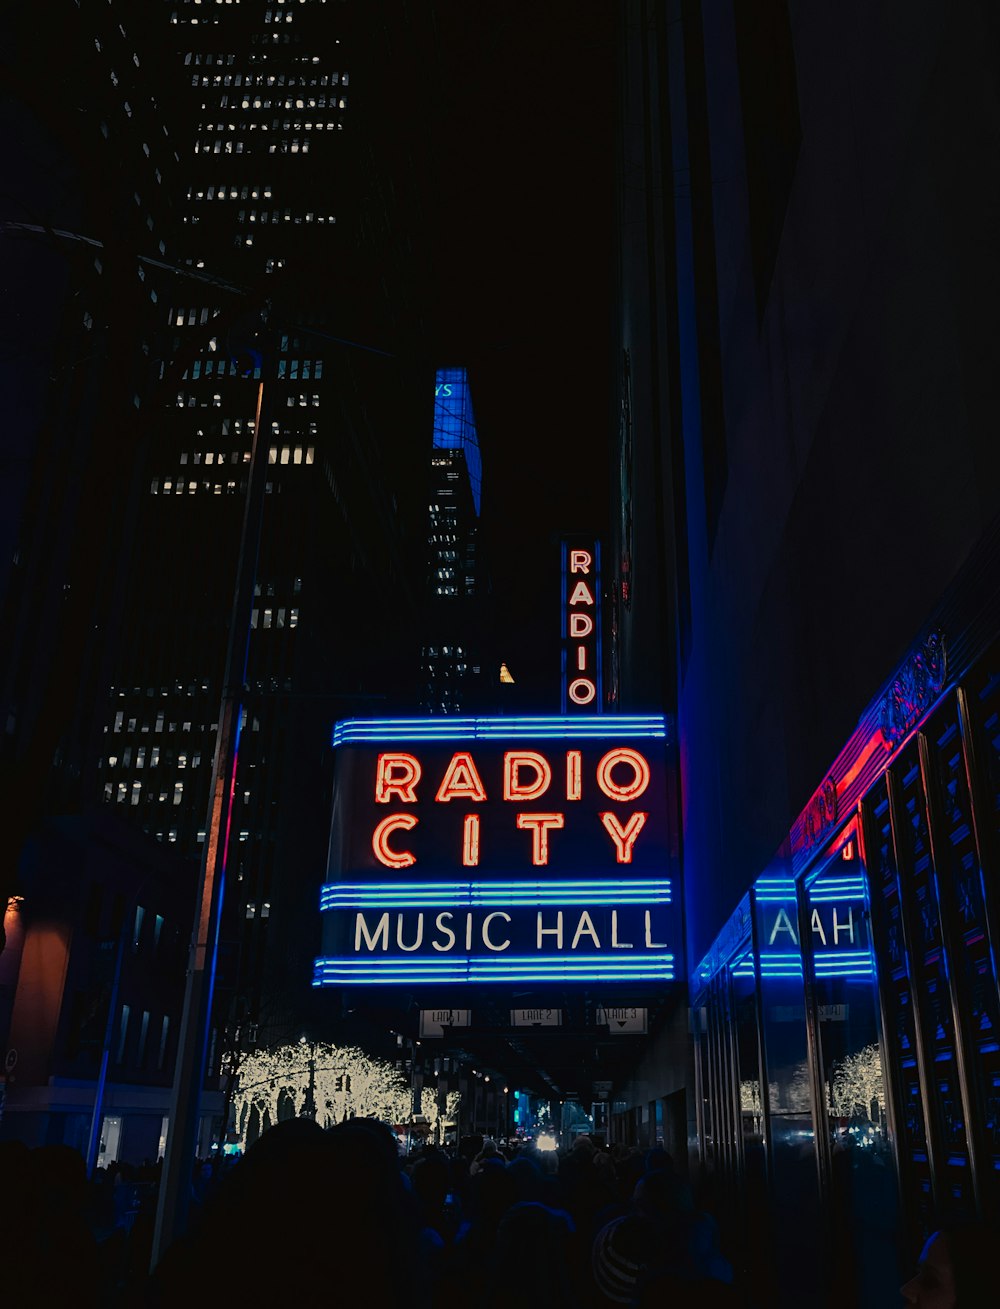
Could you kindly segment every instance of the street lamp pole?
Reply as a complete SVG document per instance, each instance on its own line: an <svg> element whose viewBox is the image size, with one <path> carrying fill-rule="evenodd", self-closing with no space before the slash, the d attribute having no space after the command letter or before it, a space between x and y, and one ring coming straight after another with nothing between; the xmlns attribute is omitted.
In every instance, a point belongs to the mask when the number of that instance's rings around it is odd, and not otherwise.
<svg viewBox="0 0 1000 1309"><path fill-rule="evenodd" d="M100 1129L103 1117L103 1111L111 1044L113 1040L115 1015L116 1015L125 947L125 935L128 925L127 918L120 928L116 951L113 977L108 1004L103 1045L88 1142L86 1161L87 1177L92 1179L99 1152Z"/></svg>
<svg viewBox="0 0 1000 1309"><path fill-rule="evenodd" d="M315 1096L316 1043L313 1039L309 1044L310 1053L308 1069L309 1077L306 1094L300 1116L317 1120L317 1108ZM299 1041L303 1046L307 1045L307 1040L304 1035Z"/></svg>
<svg viewBox="0 0 1000 1309"><path fill-rule="evenodd" d="M259 550L266 482L268 445L266 396L270 393L263 379L267 356L261 362L247 489L230 620L228 644L197 904L190 950L171 1104L170 1122L153 1239L152 1266L156 1266L171 1243L186 1227L191 1195L191 1173L195 1152L210 1030L220 922L225 886L226 864L233 817L243 695L246 678L254 584Z"/></svg>

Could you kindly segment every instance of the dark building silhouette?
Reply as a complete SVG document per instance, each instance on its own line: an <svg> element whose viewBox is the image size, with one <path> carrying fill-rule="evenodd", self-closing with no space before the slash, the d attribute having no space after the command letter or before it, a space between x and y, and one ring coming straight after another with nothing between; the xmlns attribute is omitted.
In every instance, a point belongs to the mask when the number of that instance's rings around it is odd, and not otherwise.
<svg viewBox="0 0 1000 1309"><path fill-rule="evenodd" d="M263 382L262 441L268 468L231 841L211 1073L228 1045L279 1038L308 1021L314 912L329 826L328 728L336 718L415 702L427 449L411 435L430 427L434 367L425 341L420 189L429 168L423 125L403 109L434 58L430 29L393 4L178 6L149 10L83 3L60 32L55 100L35 92L53 73L39 13L21 24L19 95L5 112L30 128L16 220L36 228L23 281L24 321L38 322L43 359L11 368L18 456L5 485L4 518L15 564L2 581L11 642L4 654L5 762L21 805L8 849L8 891L51 908L57 893L17 868L25 840L44 814L106 810L99 823L144 832L156 867L174 868L173 911L186 942L202 850L256 403ZM121 993L132 1014L126 1048L147 1005ZM80 935L79 906L66 902L67 932ZM144 1064L168 1086L171 1061L154 1066ZM149 1009L178 1015L179 999ZM147 873L136 855L135 891Z"/></svg>
<svg viewBox="0 0 1000 1309"><path fill-rule="evenodd" d="M615 673L623 709L643 709L660 697L676 716L689 969L698 1065L687 1099L698 1155L763 1303L876 1304L890 1301L926 1230L949 1214L997 1213L998 868L995 837L998 601L996 400L998 263L991 232L997 192L996 16L983 4L908 9L906 42L887 8L868 10L861 29L842 14L774 4L642 3L624 4L620 102L618 420L612 565L617 573ZM651 1137L660 1098L676 1089L654 1046L627 1089L619 1129Z"/></svg>
<svg viewBox="0 0 1000 1309"><path fill-rule="evenodd" d="M30 14L5 6L5 184L2 249L7 308L0 365L8 398L4 464L0 481L4 541L0 578L5 639L0 667L4 727L2 741L3 792L11 808L2 853L4 895L16 890L16 864L23 839L41 814L78 805L86 759L92 751L92 708L108 678L108 659L120 617L125 560L130 556L134 516L130 503L138 450L145 438L149 385L156 348L156 307L173 253L166 247L178 151L155 97L154 58L148 34L123 5L40 5Z"/></svg>
<svg viewBox="0 0 1000 1309"><path fill-rule="evenodd" d="M7 944L0 958L1 1017L7 1049L15 1052L7 1087L1 1133L33 1146L51 1143L71 1144L87 1158L92 1127L97 1127L91 1162L102 1167L120 1158L136 1164L162 1154L170 1108L170 1083L178 1036L193 878L183 862L107 813L46 819L33 833L21 857L21 894L10 902L6 916ZM200 1154L209 1151L218 1105L211 1097L205 1104L199 1139Z"/></svg>

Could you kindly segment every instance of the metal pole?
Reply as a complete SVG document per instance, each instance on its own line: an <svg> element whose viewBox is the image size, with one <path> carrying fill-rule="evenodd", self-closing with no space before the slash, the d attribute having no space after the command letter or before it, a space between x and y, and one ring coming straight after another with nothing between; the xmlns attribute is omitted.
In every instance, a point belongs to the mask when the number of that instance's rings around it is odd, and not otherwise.
<svg viewBox="0 0 1000 1309"><path fill-rule="evenodd" d="M156 1266L171 1243L186 1227L210 1028L220 920L225 888L226 863L233 813L244 685L246 675L253 593L260 541L267 468L268 435L265 431L265 382L259 383L245 507L236 573L207 823L194 928L192 936L171 1103L170 1122L153 1239L151 1266Z"/></svg>
<svg viewBox="0 0 1000 1309"><path fill-rule="evenodd" d="M310 1041L310 1052L308 1069L309 1077L306 1094L300 1116L317 1120L317 1107L315 1097L315 1063L316 1041ZM303 1038L303 1045L306 1039Z"/></svg>
<svg viewBox="0 0 1000 1309"><path fill-rule="evenodd" d="M127 925L127 919L119 934L112 985L109 1000L102 1054L96 1089L86 1160L87 1177L92 1179L99 1151L98 1147L111 1043L113 1039L115 1013L117 1009L124 952L125 932Z"/></svg>

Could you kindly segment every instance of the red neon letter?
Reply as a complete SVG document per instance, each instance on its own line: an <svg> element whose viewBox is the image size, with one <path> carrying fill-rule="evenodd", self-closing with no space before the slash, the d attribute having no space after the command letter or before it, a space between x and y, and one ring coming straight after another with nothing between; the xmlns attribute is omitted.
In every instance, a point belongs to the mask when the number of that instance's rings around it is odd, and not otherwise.
<svg viewBox="0 0 1000 1309"><path fill-rule="evenodd" d="M570 550L570 573L573 574L579 572L589 574L590 566L592 562L592 556L590 552L585 550Z"/></svg>
<svg viewBox="0 0 1000 1309"><path fill-rule="evenodd" d="M618 863L632 863L632 847L648 816L647 812L636 811L623 828L614 812L602 812L599 816L604 826L615 843Z"/></svg>
<svg viewBox="0 0 1000 1309"><path fill-rule="evenodd" d="M548 829L560 829L564 827L564 815L557 813L535 813L531 814L521 813L516 816L516 827L521 830L532 829L532 861L534 865L546 865L548 861Z"/></svg>
<svg viewBox="0 0 1000 1309"><path fill-rule="evenodd" d="M593 682L589 679L581 677L574 680L568 687L568 696L575 704L584 705L589 704L596 697L596 688Z"/></svg>
<svg viewBox="0 0 1000 1309"><path fill-rule="evenodd" d="M579 800L582 794L581 775L581 752L577 750L567 751L566 764L566 796L568 801Z"/></svg>
<svg viewBox="0 0 1000 1309"><path fill-rule="evenodd" d="M468 752L459 752L452 757L435 798L437 802L446 802L452 799L464 799L484 802L487 798L485 789L476 769L471 756Z"/></svg>
<svg viewBox="0 0 1000 1309"><path fill-rule="evenodd" d="M465 816L463 824L463 851L462 862L464 866L474 866L479 864L479 857L480 815L473 813Z"/></svg>
<svg viewBox="0 0 1000 1309"><path fill-rule="evenodd" d="M581 580L576 585L569 599L568 604L573 605L580 603L590 605L594 605L594 599L592 594L586 583Z"/></svg>
<svg viewBox="0 0 1000 1309"><path fill-rule="evenodd" d="M586 671L586 647L582 645L578 647L577 654L577 667L578 671Z"/></svg>
<svg viewBox="0 0 1000 1309"><path fill-rule="evenodd" d="M574 613L570 615L570 636L573 638L582 638L590 635L594 628L594 620L589 614L583 613Z"/></svg>
<svg viewBox="0 0 1000 1309"><path fill-rule="evenodd" d="M607 753L601 760L597 769L597 782L603 793L611 800L628 800L636 798L644 792L650 782L650 770L648 762L639 752L629 748L618 748ZM625 785L618 785L612 778L612 769L619 763L627 764L633 771L633 780Z"/></svg>
<svg viewBox="0 0 1000 1309"><path fill-rule="evenodd" d="M552 776L550 764L540 753L532 751L510 751L504 753L504 800L533 800L539 798L548 788ZM519 770L524 764L535 770L536 775L534 780L529 782L521 782Z"/></svg>
<svg viewBox="0 0 1000 1309"><path fill-rule="evenodd" d="M413 865L416 861L414 855L407 851L397 853L389 848L387 837L395 830L411 830L419 821L415 816L407 814L389 815L377 825L372 838L372 847L376 857L385 866L398 869Z"/></svg>
<svg viewBox="0 0 1000 1309"><path fill-rule="evenodd" d="M388 803L391 797L396 796L403 802L416 803L417 799L415 788L421 776L420 764L415 756L405 753L380 753L378 757L375 796L376 803Z"/></svg>

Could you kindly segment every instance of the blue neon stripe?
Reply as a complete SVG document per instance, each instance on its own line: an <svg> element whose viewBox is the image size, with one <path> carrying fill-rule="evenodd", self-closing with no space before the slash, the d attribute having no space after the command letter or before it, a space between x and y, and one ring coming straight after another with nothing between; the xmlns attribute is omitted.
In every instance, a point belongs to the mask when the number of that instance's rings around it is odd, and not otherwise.
<svg viewBox="0 0 1000 1309"><path fill-rule="evenodd" d="M808 901L810 905L821 903L855 903L863 901L866 895L863 888L852 888L836 892L826 892L819 894L808 892ZM786 894L775 891L756 893L757 902L770 904L777 903L793 904L796 898L793 890Z"/></svg>
<svg viewBox="0 0 1000 1309"><path fill-rule="evenodd" d="M632 905L672 903L672 886L668 879L640 879L621 881L575 879L570 881L538 883L526 882L454 883L327 883L320 890L320 910L372 907L412 906L446 904L466 906L499 904L528 905Z"/></svg>
<svg viewBox="0 0 1000 1309"><path fill-rule="evenodd" d="M479 882L449 882L405 881L348 883L344 882L327 883L326 886L340 886L352 889L363 889L368 888L382 890L405 889L418 889L424 887L435 887L444 891L471 887L479 889L499 888L514 889L527 886L538 887L588 887L608 889L634 887L651 888L670 887L670 880L661 878L609 879L578 878L538 882L523 880Z"/></svg>
<svg viewBox="0 0 1000 1309"><path fill-rule="evenodd" d="M452 961L426 959L379 961L366 958L320 958L315 961L314 986L353 984L411 984L418 981L436 982L521 981L561 979L568 980L604 980L627 979L674 980L673 954L658 954L631 961L589 957L577 959L519 956L502 960L472 956Z"/></svg>
<svg viewBox="0 0 1000 1309"><path fill-rule="evenodd" d="M662 738L666 736L666 719L661 715L581 715L577 716L545 716L498 718L451 718L351 719L338 722L333 728L333 746L355 743L395 742L403 740L419 741L521 738L608 739Z"/></svg>
<svg viewBox="0 0 1000 1309"><path fill-rule="evenodd" d="M870 959L863 951L856 954L846 954L842 957L815 956L814 963L815 976L825 979L844 977L869 977L874 975L874 969ZM801 960L793 957L785 960L764 956L761 962L761 975L767 977L802 977ZM754 961L745 959L731 966L732 975L739 977L751 977L755 975Z"/></svg>
<svg viewBox="0 0 1000 1309"><path fill-rule="evenodd" d="M320 907L321 912L350 909L439 908L444 912L454 909L505 906L516 908L533 907L558 908L602 908L660 906L673 904L671 895L602 895L589 897L549 896L482 895L462 897L428 897L412 893L407 895L359 896L325 896L321 898Z"/></svg>
<svg viewBox="0 0 1000 1309"><path fill-rule="evenodd" d="M847 905L861 902L864 898L864 892L859 889L834 893L824 893L819 895L809 892L809 905L820 904L843 904Z"/></svg>
<svg viewBox="0 0 1000 1309"><path fill-rule="evenodd" d="M388 970L411 971L415 963L423 968L451 970L472 967L483 970L506 971L513 967L528 965L545 969L587 969L596 962L603 962L609 967L630 970L644 966L648 961L669 962L674 959L673 953L656 953L633 959L608 959L603 956L507 956L503 958L488 956L464 956L453 960L426 958L410 960L395 956L382 960L375 956L345 956L319 957L316 966L382 971Z"/></svg>
<svg viewBox="0 0 1000 1309"><path fill-rule="evenodd" d="M809 904L834 902L853 899L863 900L866 894L866 883L862 874L824 874L808 885ZM756 898L759 903L775 903L796 899L796 879L776 876L760 877L754 885Z"/></svg>

